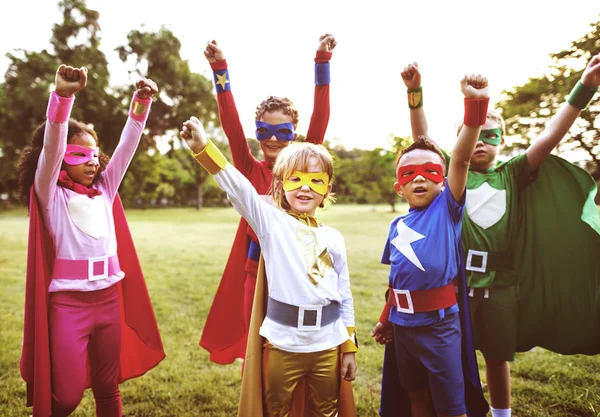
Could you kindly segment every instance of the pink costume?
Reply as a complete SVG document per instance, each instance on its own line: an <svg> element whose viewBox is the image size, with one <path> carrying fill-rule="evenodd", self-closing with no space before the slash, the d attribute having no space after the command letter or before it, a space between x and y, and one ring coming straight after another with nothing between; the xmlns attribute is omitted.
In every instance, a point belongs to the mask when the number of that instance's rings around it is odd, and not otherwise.
<svg viewBox="0 0 600 417"><path fill-rule="evenodd" d="M40 213L54 247L53 269L48 289L48 313L51 371L52 417L66 416L73 412L81 400L84 391L90 382L95 397L97 415L103 417L121 416L121 402L118 382L127 377L138 376L140 371L131 371L136 365L122 364L123 353L121 342L133 345L123 321L122 295L120 282L125 276L119 265L113 205L119 186L141 138L151 101L141 99L135 95L127 122L116 150L101 179L93 186L103 193L92 198L57 184L67 144L68 121L74 98L63 98L52 92L48 106L43 149L40 155L34 183L34 189ZM28 383L32 382L25 376L31 372L26 351L32 347L28 339L28 303L26 299L26 323L22 372ZM156 356L151 359L154 366L164 355L154 321ZM46 415L46 406L36 408L36 400L32 400L35 414ZM34 398L44 391L37 388L33 394Z"/></svg>

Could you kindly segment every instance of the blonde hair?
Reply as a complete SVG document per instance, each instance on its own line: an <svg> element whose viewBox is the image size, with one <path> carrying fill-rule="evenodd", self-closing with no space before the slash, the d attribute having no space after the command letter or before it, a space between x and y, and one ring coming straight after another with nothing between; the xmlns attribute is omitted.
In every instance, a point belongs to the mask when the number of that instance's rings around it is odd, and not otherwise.
<svg viewBox="0 0 600 417"><path fill-rule="evenodd" d="M329 184L333 184L333 157L324 146L306 142L296 143L294 142L281 150L277 157L272 170L272 178L271 191L273 199L278 206L286 211L290 209L290 205L287 201L283 187L284 182L295 170L307 172L309 161L312 157L316 157L323 171L329 175ZM332 193L328 193L319 207L323 208L327 205L333 203L335 199Z"/></svg>
<svg viewBox="0 0 600 417"><path fill-rule="evenodd" d="M504 137L506 133L505 122L504 120L498 111L492 109L488 109L487 114L487 119L490 119L497 123L500 127L502 132L502 137ZM456 133L457 137L464 124L462 120L461 121L458 126Z"/></svg>

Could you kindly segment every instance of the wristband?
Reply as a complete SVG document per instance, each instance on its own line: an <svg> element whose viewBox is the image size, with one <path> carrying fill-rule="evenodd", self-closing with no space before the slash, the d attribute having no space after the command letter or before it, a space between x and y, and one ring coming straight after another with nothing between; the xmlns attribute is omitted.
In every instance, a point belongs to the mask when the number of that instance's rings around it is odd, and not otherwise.
<svg viewBox="0 0 600 417"><path fill-rule="evenodd" d="M221 70L217 70L213 72L215 87L218 93L231 90L231 86L229 78L229 74L228 69L223 69Z"/></svg>
<svg viewBox="0 0 600 417"><path fill-rule="evenodd" d="M54 91L53 91L50 96L48 103L46 114L48 120L52 123L62 123L68 121L75 97L74 95L68 98L63 97L59 95Z"/></svg>
<svg viewBox="0 0 600 417"><path fill-rule="evenodd" d="M419 108L423 106L423 100L422 87L417 87L419 88L408 89L407 92L408 104L410 109L415 109Z"/></svg>
<svg viewBox="0 0 600 417"><path fill-rule="evenodd" d="M355 327L347 327L347 330L349 335L349 339L345 341L345 342L341 344L341 352L344 353L353 353L358 351L358 339L357 339Z"/></svg>
<svg viewBox="0 0 600 417"><path fill-rule="evenodd" d="M584 85L581 81L578 81L576 85L571 92L568 98L567 97L567 102L573 106L581 110L584 110L590 102L598 89L598 87L588 87Z"/></svg>
<svg viewBox="0 0 600 417"><path fill-rule="evenodd" d="M152 102L152 98L143 99L139 97L135 92L131 103L129 112L129 116L135 120L144 122L146 119Z"/></svg>
<svg viewBox="0 0 600 417"><path fill-rule="evenodd" d="M205 148L197 154L192 151L192 155L203 167L207 171L212 175L214 175L221 171L225 169L227 161L223 155L213 142L209 140Z"/></svg>
<svg viewBox="0 0 600 417"><path fill-rule="evenodd" d="M327 61L326 63L315 63L315 85L325 85L330 83L330 65Z"/></svg>
<svg viewBox="0 0 600 417"><path fill-rule="evenodd" d="M465 108L464 121L464 125L473 127L477 126L481 126L485 124L487 119L487 111L489 102L489 98L485 98L473 99L465 98L464 101Z"/></svg>

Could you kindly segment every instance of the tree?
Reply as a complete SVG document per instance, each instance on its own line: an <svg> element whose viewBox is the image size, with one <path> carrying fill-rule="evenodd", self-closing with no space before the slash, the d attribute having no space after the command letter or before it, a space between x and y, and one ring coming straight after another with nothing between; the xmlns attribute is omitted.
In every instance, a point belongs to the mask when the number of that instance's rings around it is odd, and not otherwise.
<svg viewBox="0 0 600 417"><path fill-rule="evenodd" d="M590 58L598 52L600 44L600 20L591 25L591 31L582 38L572 43L569 49L551 55L554 62L549 72L542 77L532 78L524 85L504 92L506 99L498 104L506 121L508 135L518 135L517 139L512 145L505 148L505 152L512 153L528 148L531 140L539 135L551 117L564 102L569 93L579 79ZM600 179L600 98L597 94L596 97L584 111L564 141L558 147L558 152L573 151L583 155L576 161L587 168L596 180Z"/></svg>
<svg viewBox="0 0 600 417"><path fill-rule="evenodd" d="M195 115L206 126L218 124L218 111L211 81L200 75L190 71L188 62L182 59L180 53L181 43L171 31L162 27L157 33L134 30L128 33L128 45L117 48L120 59L124 62L135 61L135 72L156 82L159 88L159 93L155 102L147 123L147 140L142 148L156 147L156 137L169 137L172 150L179 149L178 132L184 121ZM200 209L203 204L203 187L208 175L189 155L182 157L180 152L169 152L169 157L176 158L182 166L189 170L196 185L196 208ZM144 171L144 167L139 166L143 161L134 161L129 170L133 172Z"/></svg>
<svg viewBox="0 0 600 417"><path fill-rule="evenodd" d="M0 147L2 151L0 158L0 191L8 193L13 199L16 193L16 168L21 150L29 144L31 136L36 127L44 120L48 93L53 82L56 70L61 63L88 67L91 77L89 84L77 97L77 104L71 117L93 124L101 142L100 146L108 153L112 152L118 141L127 110L121 110L119 100L108 92L109 71L106 57L98 48L100 40L99 35L98 12L88 9L83 0L63 0L57 4L63 16L63 22L53 25L51 41L54 52L44 50L40 52L17 51L17 54L6 54L10 61L5 77L5 81L0 87Z"/></svg>

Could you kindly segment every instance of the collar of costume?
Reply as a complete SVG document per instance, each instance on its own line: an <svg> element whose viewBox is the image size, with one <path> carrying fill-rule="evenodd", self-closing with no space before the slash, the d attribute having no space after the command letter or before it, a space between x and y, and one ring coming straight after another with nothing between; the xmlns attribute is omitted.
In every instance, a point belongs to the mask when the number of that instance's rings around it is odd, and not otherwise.
<svg viewBox="0 0 600 417"><path fill-rule="evenodd" d="M72 190L79 194L84 194L91 198L102 194L101 191L91 187L87 187L81 184L75 182L70 178L65 170L62 170L59 175L58 181L58 185Z"/></svg>
<svg viewBox="0 0 600 417"><path fill-rule="evenodd" d="M304 185L306 185L320 195L326 195L329 182L329 175L324 172L311 172L311 173L295 170L284 180L283 188L286 192L300 188Z"/></svg>
<svg viewBox="0 0 600 417"><path fill-rule="evenodd" d="M318 221L316 217L311 215L307 213L301 213L299 214L289 211L286 213L295 218L301 222L309 226L314 227L318 227Z"/></svg>
<svg viewBox="0 0 600 417"><path fill-rule="evenodd" d="M98 159L99 148L95 148L93 149L72 144L67 144L67 146L64 157L64 162L69 165L77 165L91 161L92 161L99 166L99 157Z"/></svg>
<svg viewBox="0 0 600 417"><path fill-rule="evenodd" d="M481 130L478 140L496 146L500 145L502 138L502 130L499 128L495 128L491 129Z"/></svg>
<svg viewBox="0 0 600 417"><path fill-rule="evenodd" d="M443 168L440 164L428 163L427 164L413 165L399 166L397 169L397 180L400 185L404 185L410 182L420 175L436 183L440 183L443 182Z"/></svg>
<svg viewBox="0 0 600 417"><path fill-rule="evenodd" d="M285 141L293 141L295 133L294 131L294 127L292 123L285 123L274 125L269 124L258 120L255 121L256 129L256 136L259 141L265 140L270 138L273 136L277 137L277 139Z"/></svg>

